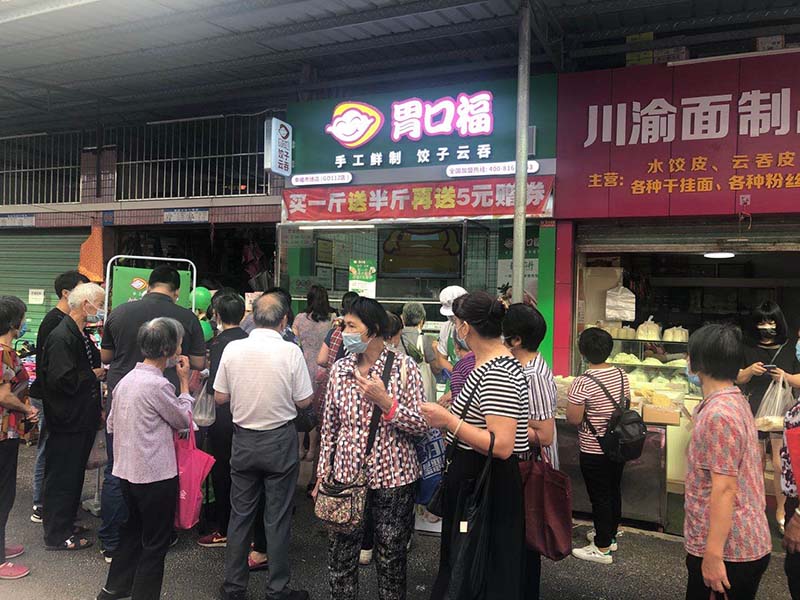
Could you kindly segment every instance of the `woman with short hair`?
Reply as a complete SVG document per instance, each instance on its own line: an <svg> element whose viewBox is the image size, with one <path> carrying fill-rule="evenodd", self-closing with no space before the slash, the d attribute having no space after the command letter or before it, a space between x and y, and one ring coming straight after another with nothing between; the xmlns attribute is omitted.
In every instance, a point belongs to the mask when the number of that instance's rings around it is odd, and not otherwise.
<svg viewBox="0 0 800 600"><path fill-rule="evenodd" d="M378 599L383 600L404 600L406 596L407 547L412 533L415 485L421 475L413 439L429 430L419 410L425 400L422 379L415 362L409 357L392 353L386 347L384 338L389 329L387 312L376 300L361 297L354 301L344 319L343 341L350 355L334 363L326 396L326 411L321 433L321 451L317 476L320 482L351 483L356 480L362 468L366 467L367 487L367 509L374 524L375 558L378 576ZM339 600L356 600L358 596L358 567L366 519L351 533L331 532L329 540L329 570L331 598ZM369 432L374 414L379 415L372 449L366 459ZM389 360L388 387L383 380L384 371Z"/></svg>
<svg viewBox="0 0 800 600"><path fill-rule="evenodd" d="M168 318L156 318L146 323L139 329L137 341L144 360L119 382L114 390L114 400L107 422L108 432L113 434L115 460L113 474L119 478L130 516L121 531L121 541L110 567L106 584L97 596L97 600L112 600L130 597L134 600L156 600L160 597L164 571L164 561L173 530L178 491L178 475L173 432L187 429L192 426L190 414L195 401L189 393L189 359L181 354L184 329L178 321ZM174 362L182 389L177 397L175 388L163 375L164 370Z"/></svg>

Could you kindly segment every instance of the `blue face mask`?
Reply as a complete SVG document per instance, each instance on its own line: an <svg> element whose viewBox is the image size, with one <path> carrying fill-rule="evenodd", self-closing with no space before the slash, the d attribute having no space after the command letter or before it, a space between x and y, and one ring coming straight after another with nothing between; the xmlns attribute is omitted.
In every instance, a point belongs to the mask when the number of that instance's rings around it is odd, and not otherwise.
<svg viewBox="0 0 800 600"><path fill-rule="evenodd" d="M796 346L796 356L798 361L800 361L800 342L799 340Z"/></svg>
<svg viewBox="0 0 800 600"><path fill-rule="evenodd" d="M686 375L690 384L698 388L702 388L702 385L698 375L691 372L687 365L686 370Z"/></svg>
<svg viewBox="0 0 800 600"><path fill-rule="evenodd" d="M24 336L28 329L27 322L28 321L23 321L19 330L18 336L16 337L20 338Z"/></svg>
<svg viewBox="0 0 800 600"><path fill-rule="evenodd" d="M346 332L342 334L343 343L347 351L352 354L361 354L365 352L368 346L368 342L363 341L360 333L348 333Z"/></svg>

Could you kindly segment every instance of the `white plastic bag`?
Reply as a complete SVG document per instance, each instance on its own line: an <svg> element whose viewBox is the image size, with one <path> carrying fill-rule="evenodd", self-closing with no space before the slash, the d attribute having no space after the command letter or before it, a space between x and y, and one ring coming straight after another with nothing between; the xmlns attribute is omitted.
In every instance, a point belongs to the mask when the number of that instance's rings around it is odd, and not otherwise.
<svg viewBox="0 0 800 600"><path fill-rule="evenodd" d="M636 298L633 292L622 286L619 286L606 291L606 304L605 319L608 321L626 321L628 322L636 320Z"/></svg>
<svg viewBox="0 0 800 600"><path fill-rule="evenodd" d="M207 388L207 381L198 393L194 407L193 417L195 424L199 427L207 427L214 424L216 417L216 405L214 399L213 393L208 393Z"/></svg>
<svg viewBox="0 0 800 600"><path fill-rule="evenodd" d="M773 380L770 384L755 415L755 423L758 430L765 432L775 432L784 430L784 421L785 415L794 403L794 398L789 384L785 381L782 375L779 381Z"/></svg>
<svg viewBox="0 0 800 600"><path fill-rule="evenodd" d="M86 469L89 470L97 469L106 465L108 460L106 441L106 435L105 428L97 430L90 454L87 460Z"/></svg>

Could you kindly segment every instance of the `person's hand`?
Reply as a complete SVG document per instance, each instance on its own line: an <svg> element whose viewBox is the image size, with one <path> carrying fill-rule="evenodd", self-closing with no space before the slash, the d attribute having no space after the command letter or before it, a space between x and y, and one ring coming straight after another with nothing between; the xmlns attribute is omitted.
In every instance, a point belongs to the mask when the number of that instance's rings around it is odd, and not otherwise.
<svg viewBox="0 0 800 600"><path fill-rule="evenodd" d="M437 403L448 410L452 403L452 392L448 392L444 394L438 399Z"/></svg>
<svg viewBox="0 0 800 600"><path fill-rule="evenodd" d="M780 381L781 378L785 378L787 376L786 375L785 371L777 367L774 369L769 371L770 376L771 376L774 381Z"/></svg>
<svg viewBox="0 0 800 600"><path fill-rule="evenodd" d="M748 369L752 376L760 376L767 372L762 362L756 362L749 366Z"/></svg>
<svg viewBox="0 0 800 600"><path fill-rule="evenodd" d="M426 402L421 405L422 416L431 428L446 428L455 416L450 411L436 403Z"/></svg>
<svg viewBox="0 0 800 600"><path fill-rule="evenodd" d="M102 368L97 368L93 369L93 371L95 376L98 381L102 381L105 379L106 375L106 369Z"/></svg>
<svg viewBox="0 0 800 600"><path fill-rule="evenodd" d="M26 418L28 422L33 423L37 423L39 420L39 410L32 406L28 406L26 410Z"/></svg>
<svg viewBox="0 0 800 600"><path fill-rule="evenodd" d="M176 371L179 379L182 384L185 383L188 387L190 376L190 362L188 356L183 356L178 357L176 365Z"/></svg>
<svg viewBox="0 0 800 600"><path fill-rule="evenodd" d="M356 382L360 392L366 399L384 409L388 411L393 403L382 380L372 374L367 377L362 376L356 368L355 373Z"/></svg>
<svg viewBox="0 0 800 600"><path fill-rule="evenodd" d="M316 501L316 500L319 490L321 484L321 480L317 479L314 487L311 493L311 495L312 499Z"/></svg>
<svg viewBox="0 0 800 600"><path fill-rule="evenodd" d="M731 587L728 579L725 565L721 557L711 557L706 555L702 561L701 569L704 582L706 586L719 593L723 593Z"/></svg>
<svg viewBox="0 0 800 600"><path fill-rule="evenodd" d="M800 517L795 513L786 525L783 540L783 546L787 552L793 554L800 553Z"/></svg>

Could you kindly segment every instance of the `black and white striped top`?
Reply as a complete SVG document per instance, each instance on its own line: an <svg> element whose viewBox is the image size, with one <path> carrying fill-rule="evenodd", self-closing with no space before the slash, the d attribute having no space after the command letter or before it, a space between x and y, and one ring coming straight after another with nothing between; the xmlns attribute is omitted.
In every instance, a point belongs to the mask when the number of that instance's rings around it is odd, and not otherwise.
<svg viewBox="0 0 800 600"><path fill-rule="evenodd" d="M529 452L529 444L527 434L527 427L529 408L529 396L527 382L521 365L514 357L499 356L476 368L470 373L457 400L453 404L451 410L455 415L460 416L466 404L475 396L465 418L465 422L481 429L487 429L486 416L498 416L516 419L517 423L514 451L517 455ZM464 449L472 448L459 440L458 447ZM448 432L447 439L448 443L453 441L453 434Z"/></svg>

